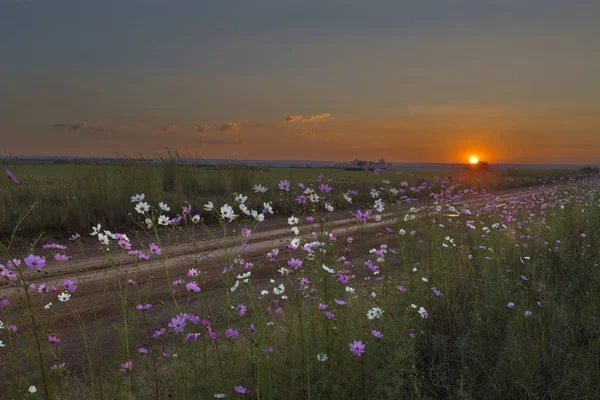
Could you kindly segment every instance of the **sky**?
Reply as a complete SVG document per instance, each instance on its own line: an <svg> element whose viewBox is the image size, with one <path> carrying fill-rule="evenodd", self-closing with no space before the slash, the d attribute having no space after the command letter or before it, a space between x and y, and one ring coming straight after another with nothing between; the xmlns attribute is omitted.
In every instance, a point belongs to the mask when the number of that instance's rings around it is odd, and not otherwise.
<svg viewBox="0 0 600 400"><path fill-rule="evenodd" d="M0 151L7 154L37 156L68 155L85 156L152 155L168 147L194 157L242 159L348 160L357 159L403 162L463 162L473 155L492 163L600 163L600 1L547 0L448 0L430 1L300 0L191 1L175 0L76 0L0 0Z"/></svg>

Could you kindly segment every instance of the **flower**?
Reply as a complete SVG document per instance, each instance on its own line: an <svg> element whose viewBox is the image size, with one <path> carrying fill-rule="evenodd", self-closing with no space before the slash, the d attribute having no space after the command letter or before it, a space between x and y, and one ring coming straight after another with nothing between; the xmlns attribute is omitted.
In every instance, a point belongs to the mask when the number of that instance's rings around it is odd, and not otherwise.
<svg viewBox="0 0 600 400"><path fill-rule="evenodd" d="M201 291L200 287L198 285L195 281L192 281L185 285L187 291L197 293Z"/></svg>
<svg viewBox="0 0 600 400"><path fill-rule="evenodd" d="M299 219L297 217L293 216L292 216L288 218L288 224L292 226L293 226L299 223Z"/></svg>
<svg viewBox="0 0 600 400"><path fill-rule="evenodd" d="M54 335L49 335L47 339L49 342L57 344L60 343L61 339Z"/></svg>
<svg viewBox="0 0 600 400"><path fill-rule="evenodd" d="M235 387L234 385L234 389L237 393L244 394L251 392L246 388L242 386L236 385Z"/></svg>
<svg viewBox="0 0 600 400"><path fill-rule="evenodd" d="M363 341L356 341L356 340L349 344L350 348L349 350L356 356L360 356L359 357L365 352L366 348L366 346L361 342Z"/></svg>
<svg viewBox="0 0 600 400"><path fill-rule="evenodd" d="M160 202L159 205L160 209L166 212L170 211L171 209L166 203Z"/></svg>
<svg viewBox="0 0 600 400"><path fill-rule="evenodd" d="M256 184L258 185L254 185L254 192L257 193L265 193L267 190L268 189L260 184Z"/></svg>
<svg viewBox="0 0 600 400"><path fill-rule="evenodd" d="M377 307L375 307L368 310L367 314L367 318L371 320L375 319L379 319L383 314L384 312L381 308Z"/></svg>
<svg viewBox="0 0 600 400"><path fill-rule="evenodd" d="M526 316L524 317L530 317L532 316L532 312L530 311L525 311L524 315Z"/></svg>
<svg viewBox="0 0 600 400"><path fill-rule="evenodd" d="M145 194L141 193L143 194L137 194L131 197L131 201L132 203L139 202L145 199Z"/></svg>
<svg viewBox="0 0 600 400"><path fill-rule="evenodd" d="M152 304L151 304L147 303L149 304L143 305L141 304L136 306L136 309L139 311L146 311L152 308Z"/></svg>
<svg viewBox="0 0 600 400"><path fill-rule="evenodd" d="M220 208L220 212L223 219L228 219L231 223L237 216L234 212L232 207L230 205L226 204Z"/></svg>
<svg viewBox="0 0 600 400"><path fill-rule="evenodd" d="M371 330L371 334L377 338L380 339L383 337L383 334L380 332L376 330Z"/></svg>
<svg viewBox="0 0 600 400"><path fill-rule="evenodd" d="M184 317L180 314L175 317L172 318L171 321L168 325L169 328L171 328L172 332L178 333L182 333L184 328L186 325L186 321Z"/></svg>
<svg viewBox="0 0 600 400"><path fill-rule="evenodd" d="M278 185L279 189L283 191L289 191L291 186L291 185L290 181L286 180L281 180Z"/></svg>
<svg viewBox="0 0 600 400"><path fill-rule="evenodd" d="M231 328L229 328L225 331L225 336L228 338L236 340L239 336L239 332Z"/></svg>
<svg viewBox="0 0 600 400"><path fill-rule="evenodd" d="M243 304L240 303L236 308L236 313L237 311L238 315L243 316L246 314L247 310L247 306Z"/></svg>
<svg viewBox="0 0 600 400"><path fill-rule="evenodd" d="M140 202L136 204L135 209L139 214L144 214L150 210L150 206L145 202Z"/></svg>
<svg viewBox="0 0 600 400"><path fill-rule="evenodd" d="M214 207L213 203L209 201L204 207L205 211L209 211L209 212L213 210L214 208Z"/></svg>
<svg viewBox="0 0 600 400"><path fill-rule="evenodd" d="M46 261L45 258L36 255L30 254L24 260L26 265L31 269L38 269L42 268L46 265Z"/></svg>
<svg viewBox="0 0 600 400"><path fill-rule="evenodd" d="M318 353L317 356L317 360L321 362L325 362L328 358L327 354L325 353Z"/></svg>
<svg viewBox="0 0 600 400"><path fill-rule="evenodd" d="M7 168L5 168L5 171L9 179L18 184L20 183L19 179Z"/></svg>
<svg viewBox="0 0 600 400"><path fill-rule="evenodd" d="M67 279L62 282L64 288L70 292L74 292L77 288L78 286L71 280Z"/></svg>
<svg viewBox="0 0 600 400"><path fill-rule="evenodd" d="M121 375L125 375L130 371L133 369L133 362L130 360L122 364L121 365L120 371Z"/></svg>
<svg viewBox="0 0 600 400"><path fill-rule="evenodd" d="M68 292L63 292L58 295L58 300L62 302L66 302L70 300L71 294Z"/></svg>
<svg viewBox="0 0 600 400"><path fill-rule="evenodd" d="M28 392L32 394L36 393L37 392L37 388L33 385L32 385L28 388Z"/></svg>
<svg viewBox="0 0 600 400"><path fill-rule="evenodd" d="M429 315L425 309L424 307L420 307L418 311L418 312L421 316L423 318L427 318Z"/></svg>
<svg viewBox="0 0 600 400"><path fill-rule="evenodd" d="M168 217L164 215L160 215L157 222L158 222L159 226L160 225L166 226L169 225L170 220L169 217Z"/></svg>
<svg viewBox="0 0 600 400"><path fill-rule="evenodd" d="M515 306L515 303L511 302L509 302L508 304L507 302L507 307L511 309Z"/></svg>

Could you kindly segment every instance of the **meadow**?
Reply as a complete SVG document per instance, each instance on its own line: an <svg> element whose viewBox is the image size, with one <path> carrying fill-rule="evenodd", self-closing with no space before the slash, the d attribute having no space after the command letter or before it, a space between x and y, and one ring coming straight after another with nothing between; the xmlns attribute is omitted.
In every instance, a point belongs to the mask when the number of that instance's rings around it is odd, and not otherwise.
<svg viewBox="0 0 600 400"><path fill-rule="evenodd" d="M2 398L95 399L198 399L221 398L276 399L481 399L596 398L600 372L600 177L596 171L456 171L452 173L291 169L255 169L235 163L217 168L199 168L171 159L158 166L125 161L119 166L53 166L9 165L23 183L3 183L0 307L0 392Z"/></svg>

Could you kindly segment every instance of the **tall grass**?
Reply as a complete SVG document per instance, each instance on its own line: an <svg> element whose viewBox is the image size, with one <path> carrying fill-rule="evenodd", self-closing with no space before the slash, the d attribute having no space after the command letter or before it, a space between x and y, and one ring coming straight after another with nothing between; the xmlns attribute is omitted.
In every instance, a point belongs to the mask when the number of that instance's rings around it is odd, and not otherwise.
<svg viewBox="0 0 600 400"><path fill-rule="evenodd" d="M270 185L267 193L248 193L247 208L273 219L263 204L268 193L297 218L288 221L301 232L276 235L281 242L258 238L262 223L214 198L215 208L194 207L166 212L155 204L165 199L146 196L151 209L135 211L129 195L121 197L101 174L93 195L102 196L113 190L115 204L127 203L141 240L134 244L123 236L107 237L101 228L97 235L102 251L99 256L85 249L86 242L77 237L71 249L72 261L54 261L56 254L69 254L60 247L31 243L28 255L15 251L12 241L3 241L4 265L0 314L3 360L0 367L7 399L29 396L66 399L95 398L213 398L222 395L264 399L303 398L344 399L595 398L600 377L600 297L596 289L600 283L600 179L596 174L531 196L498 198L458 186L448 190L432 185L419 192L418 186L366 185L350 199L367 196L368 222L336 227L331 207L346 189L343 182L328 182L335 190L322 187L325 177L288 186ZM128 167L127 178L143 177L163 184L162 170L138 163ZM417 207L398 190L402 188L432 200ZM186 235L190 245L185 253L169 239L176 233ZM37 203L15 222L14 235L37 211ZM46 255L46 267L32 268L32 255ZM159 216L177 217L182 217L176 224L161 225ZM303 203L297 197L312 190L320 196ZM394 216L378 224L375 215L391 211ZM184 175L170 172L175 191ZM214 248L198 240L199 231L218 246ZM69 292L72 297L63 303L56 294ZM352 353L353 343L367 348ZM98 277L98 265L109 272ZM38 392L28 394L31 384Z"/></svg>

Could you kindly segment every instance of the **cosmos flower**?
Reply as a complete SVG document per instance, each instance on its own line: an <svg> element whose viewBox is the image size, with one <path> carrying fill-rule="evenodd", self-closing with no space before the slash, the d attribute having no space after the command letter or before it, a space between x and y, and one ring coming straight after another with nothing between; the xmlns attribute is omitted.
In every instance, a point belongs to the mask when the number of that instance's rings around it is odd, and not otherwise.
<svg viewBox="0 0 600 400"><path fill-rule="evenodd" d="M30 254L24 259L25 264L31 269L39 269L43 268L46 264L46 262L45 258L36 255Z"/></svg>
<svg viewBox="0 0 600 400"><path fill-rule="evenodd" d="M62 283L63 287L70 292L74 292L77 288L78 287L72 280L66 279L67 280L63 280Z"/></svg>
<svg viewBox="0 0 600 400"><path fill-rule="evenodd" d="M9 179L18 184L20 183L19 179L7 168L5 168L5 171Z"/></svg>
<svg viewBox="0 0 600 400"><path fill-rule="evenodd" d="M61 302L66 302L70 300L71 296L72 295L68 292L63 292L58 295L58 300Z"/></svg>
<svg viewBox="0 0 600 400"><path fill-rule="evenodd" d="M363 341L356 341L356 340L349 344L349 350L356 356L360 357L366 350L366 346L361 342Z"/></svg>
<svg viewBox="0 0 600 400"><path fill-rule="evenodd" d="M367 313L367 317L369 320L380 319L384 312L381 308L377 307L376 307L369 309Z"/></svg>

